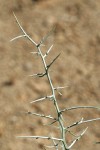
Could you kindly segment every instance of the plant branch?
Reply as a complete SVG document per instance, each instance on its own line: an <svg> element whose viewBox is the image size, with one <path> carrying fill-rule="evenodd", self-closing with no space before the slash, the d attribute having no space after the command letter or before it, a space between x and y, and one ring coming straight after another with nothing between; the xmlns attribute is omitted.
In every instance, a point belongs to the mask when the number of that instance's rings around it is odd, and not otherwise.
<svg viewBox="0 0 100 150"><path fill-rule="evenodd" d="M78 125L85 123L96 121L100 120L100 118L91 119L87 120L83 120L83 117L80 121L76 122L71 125L66 127L66 131L68 128L71 128Z"/></svg>
<svg viewBox="0 0 100 150"><path fill-rule="evenodd" d="M57 118L59 125L61 133L61 139L58 139L59 140L63 141L62 142L62 144L63 150L67 150L67 145L65 137L65 132L64 125L62 119L62 113L61 115L60 111L56 98L54 87L49 73L48 68L52 67L51 66L60 55L60 54L55 57L57 58L54 58L52 62L48 65L47 66L45 58L40 48L41 44L43 44L43 43L48 37L51 33L51 30L50 32L47 36L43 38L39 44L38 44L33 40L31 38L25 31L20 24L16 16L15 17L15 13L14 16L19 27L24 34L24 36L28 38L29 41L33 43L36 47L38 51L39 55L40 53L39 57L40 56L43 63L44 68L45 72L44 74L36 74L40 77L43 77L45 74L47 77L48 81L51 88L52 96L52 98L56 112L58 118ZM45 138L49 139L49 137L37 136L20 136L22 137L33 138L31 137L36 138ZM57 139L56 137L56 139L54 138L51 139L57 140ZM14 38L16 39L19 37Z"/></svg>
<svg viewBox="0 0 100 150"><path fill-rule="evenodd" d="M47 98L51 99L52 98L52 94L51 96L46 96L42 98L40 98L30 102L31 103L39 102L47 99Z"/></svg>
<svg viewBox="0 0 100 150"><path fill-rule="evenodd" d="M17 39L22 37L26 37L36 46L39 44L36 44L36 42L32 40L29 36L25 31L19 22L15 14L13 12L13 14L18 25L22 32L23 33L25 34L23 35L21 35L16 37L11 40L12 41L16 40Z"/></svg>
<svg viewBox="0 0 100 150"><path fill-rule="evenodd" d="M40 47L47 39L53 32L55 29L55 27L54 27L50 30L52 31L50 31L45 35L47 36L44 36L40 42L37 47Z"/></svg>
<svg viewBox="0 0 100 150"><path fill-rule="evenodd" d="M44 56L44 58L48 55L51 50L53 46L52 44L51 46L48 50Z"/></svg>
<svg viewBox="0 0 100 150"><path fill-rule="evenodd" d="M71 144L68 148L68 149L72 149L71 148L77 141L79 141L79 140L84 134L88 128L88 127L80 134L81 135L77 137Z"/></svg>
<svg viewBox="0 0 100 150"><path fill-rule="evenodd" d="M41 117L48 118L54 120L58 120L50 115L47 116L43 114L33 113L35 112L29 112L28 110L27 114L33 115Z"/></svg>
<svg viewBox="0 0 100 150"><path fill-rule="evenodd" d="M61 54L58 54L47 67L47 68L51 68L50 67L56 60L60 55Z"/></svg>
<svg viewBox="0 0 100 150"><path fill-rule="evenodd" d="M56 137L43 136L17 136L17 138L29 138L42 139L54 140L59 141L63 141L63 139L55 138Z"/></svg>
<svg viewBox="0 0 100 150"><path fill-rule="evenodd" d="M62 113L66 111L77 109L85 109L87 108L96 109L100 110L100 107L90 106L78 106L62 109L64 110L60 110L56 97L55 90L57 90L62 89L67 87L68 86L63 87L59 87L55 88L54 87L50 74L49 69L52 65L57 59L60 55L59 53L52 61L51 61L49 65L47 65L46 58L46 57L52 49L53 45L49 48L45 54L44 55L41 49L41 46L46 40L50 35L52 33L53 29L44 37L42 39L38 44L27 34L19 22L15 14L13 13L17 23L19 27L23 34L24 35L20 35L15 37L10 41L18 40L17 39L25 37L26 38L37 48L37 52L31 52L34 54L38 54L40 57L42 61L44 69L44 71L43 73L39 73L31 75L30 76L34 77L32 76L42 77L46 76L51 90L51 96L46 96L42 98L40 98L30 102L31 103L33 103L43 101L48 98L53 102L57 117L58 118L55 118L50 115L39 114L37 113L31 112L27 112L27 114L33 115L46 118L48 119L52 119L53 121L48 125L51 125L57 122L58 122L58 126L60 130L60 138L51 137L47 136L18 136L16 137L23 138L27 138L44 139L53 140L54 144L53 148L54 147L58 150L58 146L59 142L61 142L62 150L67 150L71 149L74 144L83 136L87 129L87 128L73 141L72 142L68 147L68 145L66 141L66 131L67 131L71 133L73 135L70 131L68 131L68 128L71 128L75 126L80 124L94 121L99 120L100 120L100 118L93 119L87 120L83 120L83 117L80 121L76 122L69 126L65 127L64 126L63 116ZM54 141L58 141L58 145L56 142ZM61 94L60 91L59 94Z"/></svg>
<svg viewBox="0 0 100 150"><path fill-rule="evenodd" d="M92 106L76 106L74 107L66 108L62 110L61 109L61 113L67 111L75 109L82 109L80 108L85 109L87 108L92 109L96 109L100 110L100 107Z"/></svg>

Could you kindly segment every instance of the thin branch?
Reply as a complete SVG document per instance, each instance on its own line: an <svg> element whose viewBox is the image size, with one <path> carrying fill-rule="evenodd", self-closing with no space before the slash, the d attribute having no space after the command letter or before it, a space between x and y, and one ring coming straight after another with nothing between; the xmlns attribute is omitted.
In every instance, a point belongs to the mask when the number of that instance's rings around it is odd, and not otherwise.
<svg viewBox="0 0 100 150"><path fill-rule="evenodd" d="M100 118L96 118L94 119L86 120L81 122L80 124L90 122L96 121L100 120Z"/></svg>
<svg viewBox="0 0 100 150"><path fill-rule="evenodd" d="M58 147L59 143L56 143L53 139L54 146L56 150L58 150Z"/></svg>
<svg viewBox="0 0 100 150"><path fill-rule="evenodd" d="M46 73L36 73L38 74L28 75L31 77L35 76L40 77L42 77L46 75Z"/></svg>
<svg viewBox="0 0 100 150"><path fill-rule="evenodd" d="M51 99L52 98L52 94L51 96L46 96L42 98L40 98L30 102L30 103L34 103L37 102L42 101L48 98Z"/></svg>
<svg viewBox="0 0 100 150"><path fill-rule="evenodd" d="M27 114L33 115L45 118L48 118L54 120L58 120L50 115L47 116L43 114L33 113L35 112L29 112L28 110Z"/></svg>
<svg viewBox="0 0 100 150"><path fill-rule="evenodd" d="M29 53L40 55L39 52L31 52Z"/></svg>
<svg viewBox="0 0 100 150"><path fill-rule="evenodd" d="M29 102L32 103L33 103L45 100L46 99L48 98L46 97L42 97L44 98L37 99L33 101Z"/></svg>
<svg viewBox="0 0 100 150"><path fill-rule="evenodd" d="M83 120L83 117L80 121L76 122L71 125L67 127L66 126L66 130L69 128L71 128L78 125L85 123L96 121L100 120L100 118L91 119L87 120Z"/></svg>
<svg viewBox="0 0 100 150"><path fill-rule="evenodd" d="M29 36L25 31L19 22L15 14L13 12L13 14L18 25L21 30L24 34L23 37L27 37L36 47L38 44L36 44L36 42L32 40ZM19 36L16 37L11 40L11 41L17 39L21 37Z"/></svg>
<svg viewBox="0 0 100 150"><path fill-rule="evenodd" d="M75 109L82 109L80 108L84 109L89 108L89 109L93 108L91 109L96 109L100 110L100 107L92 106L76 106L74 107L66 108L62 110L61 109L61 113L67 111Z"/></svg>
<svg viewBox="0 0 100 150"><path fill-rule="evenodd" d="M66 127L66 129L71 128L79 124L81 124L79 123L83 121L83 117L82 119L76 122L71 125Z"/></svg>
<svg viewBox="0 0 100 150"><path fill-rule="evenodd" d="M67 132L69 132L69 134L75 137L79 137L73 133L73 132L67 129Z"/></svg>
<svg viewBox="0 0 100 150"><path fill-rule="evenodd" d="M79 135L81 136L79 136L72 142L70 146L68 146L68 149L70 149L76 142L80 140L80 139L85 133L88 128L88 127Z"/></svg>
<svg viewBox="0 0 100 150"><path fill-rule="evenodd" d="M11 42L20 38L26 37L26 35L20 35L16 37L15 37L9 41L11 41Z"/></svg>
<svg viewBox="0 0 100 150"><path fill-rule="evenodd" d="M62 93L59 91L57 91L60 96L62 96Z"/></svg>
<svg viewBox="0 0 100 150"><path fill-rule="evenodd" d="M56 146L52 145L53 146L49 145L50 146L45 145L44 144L45 147L50 148L54 148Z"/></svg>
<svg viewBox="0 0 100 150"><path fill-rule="evenodd" d="M69 86L64 86L66 87L57 87L53 89L56 90L61 97L62 95L63 94L59 91L57 90L62 89L63 89Z"/></svg>
<svg viewBox="0 0 100 150"><path fill-rule="evenodd" d="M62 141L58 141L58 143L55 142L55 140L53 140L53 144L55 145L49 145L51 146L44 145L45 147L53 149L51 148L56 148L54 149L58 150L59 143Z"/></svg>
<svg viewBox="0 0 100 150"><path fill-rule="evenodd" d="M48 50L44 56L45 57L48 55L51 50L53 46L52 44L51 46Z"/></svg>
<svg viewBox="0 0 100 150"><path fill-rule="evenodd" d="M26 33L19 22L14 12L13 13L13 14L19 27L24 34L27 35Z"/></svg>
<svg viewBox="0 0 100 150"><path fill-rule="evenodd" d="M53 60L47 67L47 68L51 68L50 67L56 60L60 55L59 53Z"/></svg>
<svg viewBox="0 0 100 150"><path fill-rule="evenodd" d="M53 32L55 29L55 27L54 27L50 30L52 31L50 31L45 35L47 36L44 36L40 42L37 47L40 47L47 39Z"/></svg>
<svg viewBox="0 0 100 150"><path fill-rule="evenodd" d="M57 122L58 120L57 119L52 122L48 124L44 124L44 125L49 126Z"/></svg>
<svg viewBox="0 0 100 150"><path fill-rule="evenodd" d="M17 136L17 138L29 138L42 139L54 140L59 141L63 141L63 139L56 138L54 137L42 136Z"/></svg>
<svg viewBox="0 0 100 150"><path fill-rule="evenodd" d="M63 87L58 87L54 88L54 90L63 89L68 87L69 86L65 86Z"/></svg>

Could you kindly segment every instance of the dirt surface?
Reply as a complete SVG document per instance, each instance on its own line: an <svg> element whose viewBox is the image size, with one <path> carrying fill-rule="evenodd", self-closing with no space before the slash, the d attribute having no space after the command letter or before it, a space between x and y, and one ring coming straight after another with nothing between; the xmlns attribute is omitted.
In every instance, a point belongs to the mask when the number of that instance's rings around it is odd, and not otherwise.
<svg viewBox="0 0 100 150"><path fill-rule="evenodd" d="M8 42L14 37L21 34L21 31L16 23L12 12L14 11L21 24L28 34L38 43L41 39L45 35L55 26L56 28L54 32L44 44L46 45L42 48L44 52L53 44L54 46L48 57L47 62L48 64L57 55L61 52L60 56L52 66L50 71L54 86L64 86L68 85L68 88L62 90L62 97L57 92L57 98L61 109L68 107L80 105L78 106L99 106L100 104L100 0L27 0L0 0L0 150L40 150L44 149L44 144L48 143L48 140L19 139L15 137L18 135L52 135L56 137L59 136L56 128L52 127L41 126L51 122L46 119L37 118L31 115L24 114L28 111L55 115L52 102L47 101L35 104L30 104L31 101L51 93L46 78L36 78L30 77L27 75L43 71L43 67L39 58L37 55L33 55L29 52L36 51L36 48L30 42L25 39L20 39L13 42ZM100 141L100 120L95 122L89 123L70 129L74 133L79 133L88 126L88 129L86 133L75 145L72 149L75 150L100 150L100 144L93 144L96 142ZM79 110L69 111L64 114L66 125L69 125L73 122L79 121L83 116L84 120L100 117L100 111L92 109ZM70 143L73 138L69 133L66 141Z"/></svg>

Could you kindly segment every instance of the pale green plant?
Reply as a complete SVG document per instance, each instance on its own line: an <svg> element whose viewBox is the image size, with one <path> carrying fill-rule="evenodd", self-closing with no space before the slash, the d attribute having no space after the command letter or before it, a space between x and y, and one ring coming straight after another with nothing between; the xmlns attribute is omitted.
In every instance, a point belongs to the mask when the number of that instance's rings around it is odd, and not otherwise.
<svg viewBox="0 0 100 150"><path fill-rule="evenodd" d="M75 122L68 126L64 126L63 113L66 111L77 109L96 109L100 110L100 107L90 106L78 106L62 109L64 110L61 110L56 98L56 93L55 95L56 90L58 90L66 88L68 86L62 87L57 87L55 88L50 75L50 68L52 65L60 55L59 53L53 60L52 60L50 64L47 64L46 59L52 49L53 45L49 48L45 54L42 53L41 47L44 43L45 41L51 33L51 31L38 43L35 42L25 31L19 22L17 18L14 13L14 16L18 25L22 32L22 35L20 35L12 39L11 41L17 40L17 39L25 37L26 38L37 48L37 52L31 52L34 54L39 54L37 55L41 58L44 68L44 72L31 75L29 75L33 77L36 76L40 78L44 78L42 77L46 76L48 81L48 85L50 86L51 92L53 94L49 95L46 95L46 96L35 100L30 103L34 103L39 102L46 100L48 100L52 101L52 105L54 105L55 109L56 116L57 116L56 118L50 115L39 114L34 112L28 112L26 113L30 114L52 120L52 123L48 124L51 126L55 123L59 124L57 125L59 131L60 129L60 137L53 137L52 135L48 136L43 136L45 135L39 136L41 135L31 136L19 136L17 137L24 138L42 139L47 139L52 141L53 144L50 146L47 147L52 148L53 148L57 150L61 149L64 150L70 150L77 141L83 136L86 131L88 127L83 130L79 135L75 135L69 130L72 128L81 124L94 121L100 120L100 118L92 119L88 120L84 120L82 117L79 121ZM69 144L66 139L66 133L70 133L74 138L74 140Z"/></svg>

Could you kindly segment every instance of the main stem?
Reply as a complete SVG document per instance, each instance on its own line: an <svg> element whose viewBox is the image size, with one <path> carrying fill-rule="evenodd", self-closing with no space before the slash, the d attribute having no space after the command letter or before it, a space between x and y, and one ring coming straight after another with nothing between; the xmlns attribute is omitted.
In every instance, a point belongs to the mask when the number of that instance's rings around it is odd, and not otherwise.
<svg viewBox="0 0 100 150"><path fill-rule="evenodd" d="M36 47L38 48L38 51L41 57L43 64L46 74L48 80L52 93L52 100L53 100L56 111L58 117L58 121L61 133L61 138L64 140L62 142L63 150L68 150L67 147L67 145L65 137L65 130L62 118L62 113L61 115L60 110L56 99L54 87L50 76L46 62L44 57L41 51L40 46Z"/></svg>

